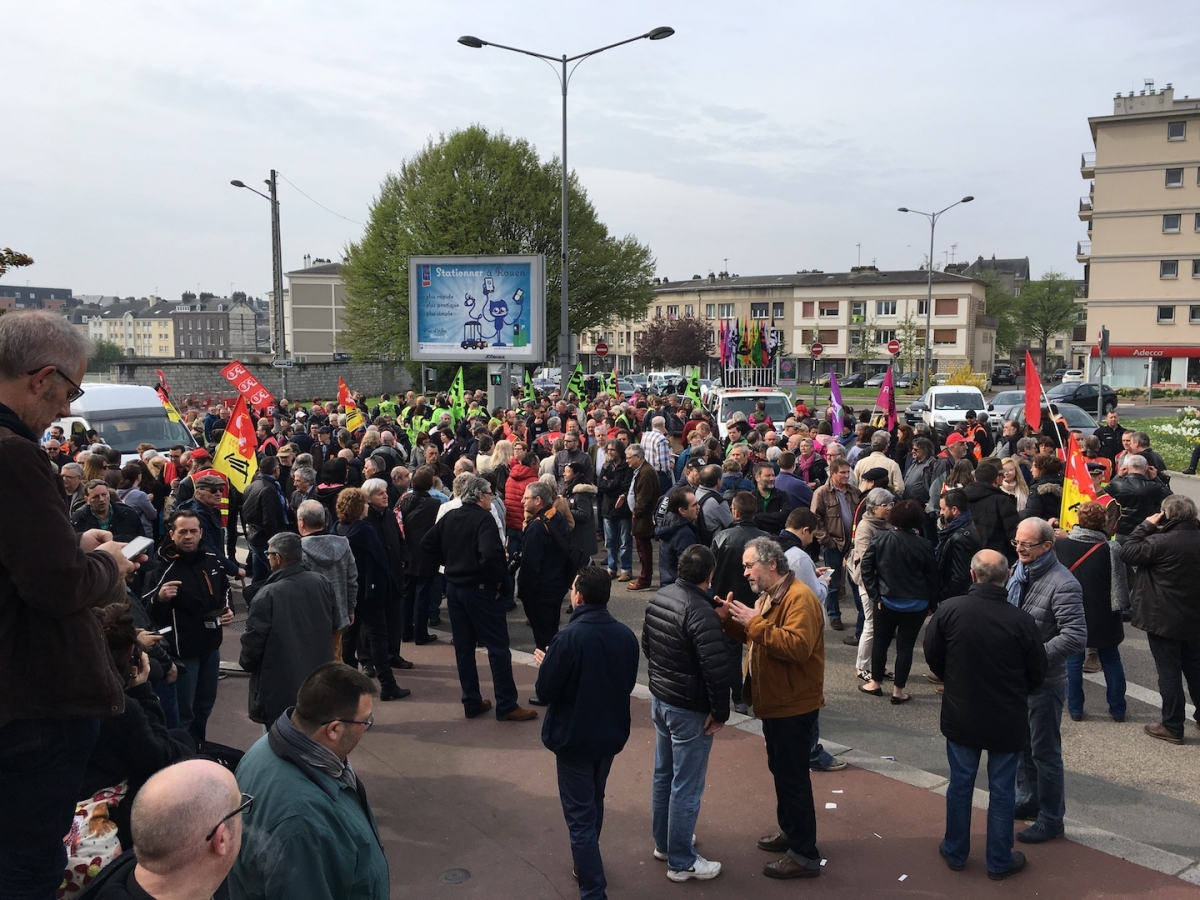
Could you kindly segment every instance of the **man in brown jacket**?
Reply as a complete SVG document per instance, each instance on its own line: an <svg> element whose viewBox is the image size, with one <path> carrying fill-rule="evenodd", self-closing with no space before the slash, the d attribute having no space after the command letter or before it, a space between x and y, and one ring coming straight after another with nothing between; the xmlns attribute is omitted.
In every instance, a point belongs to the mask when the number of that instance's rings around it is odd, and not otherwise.
<svg viewBox="0 0 1200 900"><path fill-rule="evenodd" d="M4 481L4 503L0 505L0 793L9 811L0 816L0 896L7 898L52 898L67 862L62 838L69 829L101 718L121 713L126 672L118 675L92 607L98 606L122 578L136 570L109 533L93 529L76 535L67 514L66 496L57 472L37 441L55 418L70 415L70 402L81 395L89 342L59 314L38 312L10 312L0 318L0 474Z"/></svg>
<svg viewBox="0 0 1200 900"><path fill-rule="evenodd" d="M654 513L660 494L659 478L652 466L646 461L644 451L640 444L634 443L627 448L625 454L627 463L634 472L626 502L632 511L632 531L641 569L638 578L626 585L627 590L636 591L650 590L653 577L652 542L655 532Z"/></svg>
<svg viewBox="0 0 1200 900"><path fill-rule="evenodd" d="M753 539L745 548L743 562L747 578L759 597L751 608L728 596L719 609L725 632L747 644L745 683L755 716L762 721L769 766L775 781L779 832L760 838L757 846L766 852L786 854L764 866L764 876L779 879L819 877L821 856L816 845L816 819L808 764L819 710L823 706L824 646L823 616L820 605L811 589L793 575L781 545L771 537Z"/></svg>
<svg viewBox="0 0 1200 900"><path fill-rule="evenodd" d="M850 464L840 456L829 463L829 480L814 492L811 507L819 522L816 539L822 548L825 564L833 571L825 601L830 627L839 631L843 630L839 600L844 564L853 546L853 518L860 499L860 492L850 484ZM849 578L849 583L859 620L855 627L856 643L864 625L857 585Z"/></svg>

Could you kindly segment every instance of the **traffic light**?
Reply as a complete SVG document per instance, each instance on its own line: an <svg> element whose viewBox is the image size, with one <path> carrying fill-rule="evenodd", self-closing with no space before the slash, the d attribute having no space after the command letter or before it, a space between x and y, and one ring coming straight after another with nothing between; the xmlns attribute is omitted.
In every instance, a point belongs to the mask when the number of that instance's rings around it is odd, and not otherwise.
<svg viewBox="0 0 1200 900"><path fill-rule="evenodd" d="M1109 349L1110 334L1108 329L1102 326L1100 331L1099 350L1099 354L1102 356L1107 356Z"/></svg>
<svg viewBox="0 0 1200 900"><path fill-rule="evenodd" d="M502 381L502 373L496 372L489 375L491 386L501 386L503 382Z"/></svg>

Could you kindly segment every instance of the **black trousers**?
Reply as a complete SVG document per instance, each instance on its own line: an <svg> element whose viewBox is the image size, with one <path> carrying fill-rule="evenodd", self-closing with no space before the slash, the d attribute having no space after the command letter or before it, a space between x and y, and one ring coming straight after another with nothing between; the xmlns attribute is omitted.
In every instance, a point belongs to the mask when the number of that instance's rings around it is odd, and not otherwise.
<svg viewBox="0 0 1200 900"><path fill-rule="evenodd" d="M489 586L458 586L447 582L447 605L464 708L468 715L478 711L482 698L475 649L481 643L487 650L496 701L496 716L500 717L518 708L517 692L512 671L507 623L496 589Z"/></svg>
<svg viewBox="0 0 1200 900"><path fill-rule="evenodd" d="M561 596L553 599L544 596L527 599L521 598L524 611L529 620L535 644L538 649L546 650L550 642L559 630L563 600Z"/></svg>
<svg viewBox="0 0 1200 900"><path fill-rule="evenodd" d="M1183 737L1186 712L1184 686L1185 679L1194 704L1200 705L1200 641L1184 641L1166 638L1148 632L1147 637L1157 673L1159 690L1162 700L1162 723L1174 736ZM1200 709L1198 709L1196 722L1200 723Z"/></svg>
<svg viewBox="0 0 1200 900"><path fill-rule="evenodd" d="M577 875L581 900L601 900L606 897L606 881L599 846L599 839L603 824L606 781L613 761L612 755L596 760L577 760L556 756L560 800L569 834L574 866Z"/></svg>
<svg viewBox="0 0 1200 900"><path fill-rule="evenodd" d="M788 855L800 862L820 860L820 854L816 845L816 820L810 775L809 760L819 710L800 715L762 720L763 733L766 744L768 765L774 779L777 802L777 816L779 828L789 841Z"/></svg>
<svg viewBox="0 0 1200 900"><path fill-rule="evenodd" d="M894 685L900 688L905 687L911 668L915 643L926 616L926 611L902 612L890 609L885 605L876 605L873 615L872 676L877 681L882 678L886 670L887 653L894 638L897 642ZM865 602L871 602L868 598L864 597Z"/></svg>
<svg viewBox="0 0 1200 900"><path fill-rule="evenodd" d="M343 662L352 667L358 667L360 652L360 639L367 651L366 655L374 669L382 687L397 686L389 661L388 638L384 604L378 599L365 599L356 605L354 612L354 622L342 631Z"/></svg>

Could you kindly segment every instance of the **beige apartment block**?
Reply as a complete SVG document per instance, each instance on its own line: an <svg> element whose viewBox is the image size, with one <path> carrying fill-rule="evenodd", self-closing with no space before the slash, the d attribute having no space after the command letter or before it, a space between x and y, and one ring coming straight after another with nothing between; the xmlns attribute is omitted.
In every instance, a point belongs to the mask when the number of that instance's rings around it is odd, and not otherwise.
<svg viewBox="0 0 1200 900"><path fill-rule="evenodd" d="M86 323L87 335L92 340L103 339L116 344L130 357L159 357L170 358L174 356L174 323L172 316L173 305L156 297L151 299L116 303L103 307L97 312L88 316Z"/></svg>
<svg viewBox="0 0 1200 900"><path fill-rule="evenodd" d="M341 265L334 263L311 266L285 273L289 286L284 292L284 323L288 355L299 362L331 362L349 352L343 341L339 350L340 333L345 329L345 286L340 276ZM271 304L273 342L276 331L275 320L275 304Z"/></svg>
<svg viewBox="0 0 1200 900"><path fill-rule="evenodd" d="M1091 182L1089 193L1079 203L1079 219L1088 222L1089 239L1077 245L1077 260L1085 265L1087 340L1092 341L1087 375L1094 380L1099 369L1095 341L1102 325L1110 330L1110 347L1105 380L1117 386L1144 386L1149 381L1164 386L1200 385L1200 98L1176 98L1172 85L1156 92L1149 81L1142 92L1115 96L1113 114L1088 118L1095 150L1081 159L1081 175Z"/></svg>
<svg viewBox="0 0 1200 900"><path fill-rule="evenodd" d="M721 320L754 321L782 332L786 355L797 359L797 377L802 381L812 377L811 345L818 340L824 349L816 364L819 374L834 368L841 375L858 370L865 355L867 371L879 371L892 361L886 346L893 339L902 340L902 322L909 313L916 322L921 359L924 351L928 273L924 271L881 271L873 266L861 266L844 273L806 272L776 276L698 276L683 282L655 279L655 295L644 320L618 323L579 335L579 355L588 371L611 368L615 361L622 372L636 371L633 356L637 341L650 318L697 316L711 321L714 344ZM995 358L996 319L985 314L985 284L969 277L934 271L932 326L934 371L969 363L975 371L990 371ZM707 376L721 377L715 348L704 368ZM594 352L599 340L608 344L609 356L602 360ZM865 354L858 348L864 338L871 345Z"/></svg>

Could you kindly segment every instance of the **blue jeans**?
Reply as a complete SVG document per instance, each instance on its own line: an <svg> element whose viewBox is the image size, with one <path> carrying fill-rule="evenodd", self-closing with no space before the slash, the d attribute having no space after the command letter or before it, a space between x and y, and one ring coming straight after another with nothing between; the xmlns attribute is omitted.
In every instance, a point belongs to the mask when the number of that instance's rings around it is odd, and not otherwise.
<svg viewBox="0 0 1200 900"><path fill-rule="evenodd" d="M628 518L603 518L603 523L606 548L606 567L611 571L632 572L633 545L632 540L632 520Z"/></svg>
<svg viewBox="0 0 1200 900"><path fill-rule="evenodd" d="M429 612L434 584L434 578L410 576L406 581L402 612L402 638L407 641L419 640L423 642L429 640Z"/></svg>
<svg viewBox="0 0 1200 900"><path fill-rule="evenodd" d="M0 793L7 809L0 817L0 895L6 900L46 900L53 897L62 879L67 857L62 839L70 828L76 803L80 800L85 770L99 734L99 719L19 719L0 727Z"/></svg>
<svg viewBox="0 0 1200 900"><path fill-rule="evenodd" d="M598 840L603 826L605 785L613 760L612 756L596 760L577 760L556 756L560 800L569 834L574 867L578 880L581 900L606 900L606 883Z"/></svg>
<svg viewBox="0 0 1200 900"><path fill-rule="evenodd" d="M819 739L819 717L813 721L812 734L812 746L810 751L809 762L810 769L824 770L834 763L834 757L825 750Z"/></svg>
<svg viewBox="0 0 1200 900"><path fill-rule="evenodd" d="M215 704L219 677L220 652L219 647L200 657L181 659L185 671L181 671L175 683L179 712L180 727L188 732L198 744L204 742L207 721Z"/></svg>
<svg viewBox="0 0 1200 900"><path fill-rule="evenodd" d="M989 750L987 762L989 797L987 816L986 864L989 872L1006 872L1012 865L1013 828L1015 805L1015 781L1021 754L1014 752L997 752ZM943 849L948 860L957 865L964 865L969 855L973 792L982 751L946 740L947 754L951 775L946 797L946 827Z"/></svg>
<svg viewBox="0 0 1200 900"><path fill-rule="evenodd" d="M271 573L271 568L266 556L267 547L259 548L249 546L249 573L253 582L265 580Z"/></svg>
<svg viewBox="0 0 1200 900"><path fill-rule="evenodd" d="M1106 698L1111 716L1124 717L1127 711L1126 696L1126 681L1118 647L1111 647L1097 650L1106 685ZM1084 709L1083 674L1084 653L1080 652L1066 658L1067 677L1067 707L1070 714L1075 717L1082 716Z"/></svg>
<svg viewBox="0 0 1200 900"><path fill-rule="evenodd" d="M496 714L499 718L517 708L518 696L512 672L507 622L495 589L447 584L447 605L464 708L467 713L477 712L482 701L475 649L477 644L483 644L487 650L496 701Z"/></svg>
<svg viewBox="0 0 1200 900"><path fill-rule="evenodd" d="M1016 774L1017 804L1021 806L1034 806L1038 808L1038 823L1052 829L1061 828L1065 814L1065 785L1060 726L1066 691L1066 678L1060 677L1046 683L1027 698L1030 730L1030 750L1024 751Z"/></svg>
<svg viewBox="0 0 1200 900"><path fill-rule="evenodd" d="M155 692L159 699L163 712L165 723L168 729L177 729L181 727L177 691L175 682L169 683L164 680L153 686Z"/></svg>
<svg viewBox="0 0 1200 900"><path fill-rule="evenodd" d="M656 848L667 851L669 868L677 871L692 868L697 856L692 840L703 794L708 761L713 737L703 733L707 714L672 706L653 697L651 713L656 733L655 766L652 784L652 830Z"/></svg>
<svg viewBox="0 0 1200 900"><path fill-rule="evenodd" d="M843 574L843 565L844 553L839 549L827 547L823 549L824 564L833 570L833 575L830 579L826 595L826 609L828 618L840 620L842 617L839 600ZM856 627L856 635L861 635L862 630L865 620L861 610L861 604L858 587L852 579L848 579L851 593L858 613L858 621Z"/></svg>

